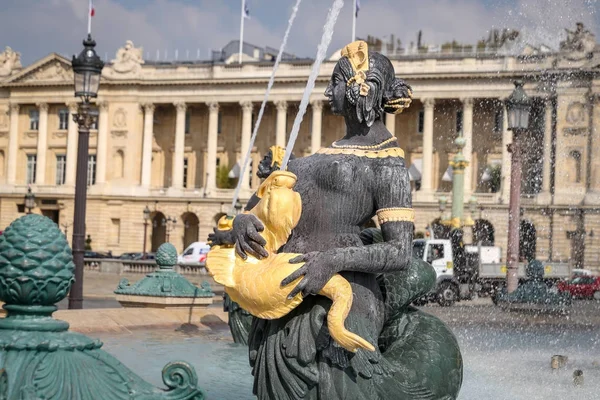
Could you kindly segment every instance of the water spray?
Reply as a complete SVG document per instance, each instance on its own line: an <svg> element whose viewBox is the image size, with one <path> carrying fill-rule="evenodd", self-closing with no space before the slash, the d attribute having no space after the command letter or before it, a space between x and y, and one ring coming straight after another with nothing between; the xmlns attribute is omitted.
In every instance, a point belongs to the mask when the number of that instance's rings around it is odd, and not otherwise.
<svg viewBox="0 0 600 400"><path fill-rule="evenodd" d="M239 196L240 188L241 190L242 179L249 164L252 150L257 136L259 127L263 116L265 107L269 97L270 91L274 83L275 75L278 69L288 38L289 34L297 13L300 4L302 0L297 0L292 10L292 13L289 19L287 28L278 53L265 94L264 98L261 105L257 119L255 123L253 131L246 154L240 169L239 179L235 190L231 205L231 214L232 214Z"/></svg>
<svg viewBox="0 0 600 400"><path fill-rule="evenodd" d="M296 140L298 135L300 126L307 108L310 96L315 86L316 79L320 71L320 67L332 38L334 27L344 2L343 0L334 0L333 4L329 11L323 31L323 34L317 51L317 55L314 63L300 104L298 113L295 119L286 149L285 156L280 169L285 170L289 161Z"/></svg>

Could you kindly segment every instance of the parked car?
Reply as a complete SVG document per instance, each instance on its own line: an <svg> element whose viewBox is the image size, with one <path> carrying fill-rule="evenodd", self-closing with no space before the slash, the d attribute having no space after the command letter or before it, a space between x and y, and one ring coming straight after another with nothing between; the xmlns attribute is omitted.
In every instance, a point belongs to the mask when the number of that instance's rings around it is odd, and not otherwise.
<svg viewBox="0 0 600 400"><path fill-rule="evenodd" d="M111 256L109 253L90 251L85 251L84 254L84 258L100 259L107 258L112 258L112 254Z"/></svg>
<svg viewBox="0 0 600 400"><path fill-rule="evenodd" d="M144 253L140 252L127 252L129 253L124 253L119 256L118 259L121 260L125 261L130 260L136 261L141 260L153 260L155 255L155 253L146 253L144 257Z"/></svg>
<svg viewBox="0 0 600 400"><path fill-rule="evenodd" d="M585 275L580 275L568 281L558 282L558 290L561 292L568 292L575 298L584 298L600 300L600 277Z"/></svg>
<svg viewBox="0 0 600 400"><path fill-rule="evenodd" d="M210 249L210 246L205 242L194 242L186 248L182 254L178 258L178 264L182 265L197 266L205 266L206 256Z"/></svg>

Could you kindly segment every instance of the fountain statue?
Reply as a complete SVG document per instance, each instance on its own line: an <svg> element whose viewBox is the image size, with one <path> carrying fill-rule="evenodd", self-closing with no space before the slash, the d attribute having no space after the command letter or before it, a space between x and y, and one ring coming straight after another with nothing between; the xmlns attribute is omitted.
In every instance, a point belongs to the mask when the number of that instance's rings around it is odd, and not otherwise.
<svg viewBox="0 0 600 400"><path fill-rule="evenodd" d="M254 393L260 399L444 399L456 399L462 383L462 357L455 337L440 320L411 306L411 302L430 291L435 282L435 273L430 265L411 257L414 216L409 178L402 149L382 121L384 112L396 114L410 106L413 91L403 80L396 78L393 66L385 56L369 51L366 42L356 41L344 48L325 93L333 113L345 117L347 135L311 156L290 160L286 171L274 171L258 189L256 206L233 218L231 236L235 249L216 244L207 256L207 268L233 298L254 315L249 338L249 355L254 377ZM383 242L364 245L361 239L361 226L375 215L381 227Z"/></svg>

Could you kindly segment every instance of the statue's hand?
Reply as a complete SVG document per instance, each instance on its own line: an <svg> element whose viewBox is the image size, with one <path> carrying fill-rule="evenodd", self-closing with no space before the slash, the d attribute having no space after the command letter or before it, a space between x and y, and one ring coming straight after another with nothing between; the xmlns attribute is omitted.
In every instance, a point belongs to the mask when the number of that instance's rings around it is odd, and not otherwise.
<svg viewBox="0 0 600 400"><path fill-rule="evenodd" d="M294 298L297 294L301 292L303 297L313 294L318 294L335 273L339 272L336 267L331 256L323 252L311 252L309 253L292 258L289 262L294 264L304 262L304 265L292 273L281 282L282 287L287 285L301 277L304 277L289 294L288 299Z"/></svg>
<svg viewBox="0 0 600 400"><path fill-rule="evenodd" d="M233 224L232 237L235 242L235 249L237 254L245 260L248 254L260 259L268 257L268 253L264 247L266 244L266 240L258 233L264 231L264 226L260 220L253 214L240 214L235 217Z"/></svg>
<svg viewBox="0 0 600 400"><path fill-rule="evenodd" d="M217 245L233 245L234 241L232 235L232 231L226 231L218 230L217 228L213 228L213 233L208 234L208 242L211 247Z"/></svg>

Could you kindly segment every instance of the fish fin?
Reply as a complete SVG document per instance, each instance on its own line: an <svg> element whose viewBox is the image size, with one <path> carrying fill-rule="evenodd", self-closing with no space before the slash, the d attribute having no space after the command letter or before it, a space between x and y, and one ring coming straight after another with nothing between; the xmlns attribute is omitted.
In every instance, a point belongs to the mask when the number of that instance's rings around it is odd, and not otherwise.
<svg viewBox="0 0 600 400"><path fill-rule="evenodd" d="M228 248L222 248L218 246L214 246L207 254L206 263L206 267L208 271L213 277L216 282L227 287L234 287L235 283L233 273L236 259L234 247Z"/></svg>

